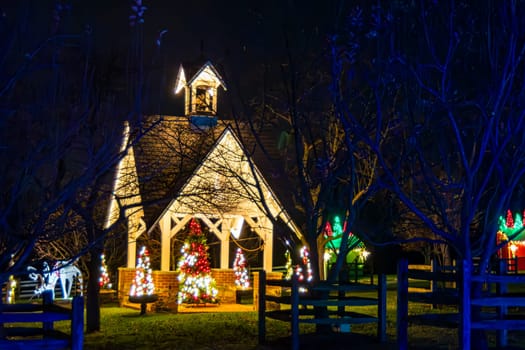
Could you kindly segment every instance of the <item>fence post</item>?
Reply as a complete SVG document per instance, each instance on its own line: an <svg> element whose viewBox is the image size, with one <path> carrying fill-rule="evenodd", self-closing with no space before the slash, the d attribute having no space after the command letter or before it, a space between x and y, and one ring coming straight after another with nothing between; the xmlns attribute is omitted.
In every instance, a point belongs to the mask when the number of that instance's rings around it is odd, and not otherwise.
<svg viewBox="0 0 525 350"><path fill-rule="evenodd" d="M50 290L46 290L42 292L43 308L43 312L45 313L49 308L49 307L53 305L54 299L53 301L53 296L54 292ZM54 326L52 321L48 322L42 322L42 326L44 331L44 335L47 331L52 331Z"/></svg>
<svg viewBox="0 0 525 350"><path fill-rule="evenodd" d="M461 265L462 273L460 287L460 312L459 335L460 349L467 350L471 350L471 306L470 302L471 300L470 296L471 290L471 272L472 266L470 260L463 259Z"/></svg>
<svg viewBox="0 0 525 350"><path fill-rule="evenodd" d="M498 330L496 337L497 339L497 344L498 348L502 348L508 346L508 331L505 329ZM507 293L507 283L496 283L496 293L498 297L499 297ZM503 259L499 260L498 273L501 276L505 275L507 270L507 261ZM499 306L497 309L499 319L505 319L508 310L507 306Z"/></svg>
<svg viewBox="0 0 525 350"><path fill-rule="evenodd" d="M408 262L407 258L402 258L398 261L397 274L397 341L398 349L405 350L408 348Z"/></svg>
<svg viewBox="0 0 525 350"><path fill-rule="evenodd" d="M436 258L432 258L431 263L431 268L432 276L433 276L431 281L430 288L431 292L434 293L438 291L437 284L437 275L440 271L441 270ZM435 307L435 305L432 306Z"/></svg>
<svg viewBox="0 0 525 350"><path fill-rule="evenodd" d="M387 287L386 278L386 274L380 273L378 276L378 327L377 331L380 342L386 342L386 295Z"/></svg>
<svg viewBox="0 0 525 350"><path fill-rule="evenodd" d="M265 314L266 300L265 295L266 297L266 274L265 270L259 271L258 302L258 326L259 344L264 344L266 340Z"/></svg>
<svg viewBox="0 0 525 350"><path fill-rule="evenodd" d="M299 295L298 278L296 274L293 274L292 278L291 297L291 322L292 344L292 350L299 350L299 344L300 346L299 339Z"/></svg>
<svg viewBox="0 0 525 350"><path fill-rule="evenodd" d="M71 328L71 350L83 350L84 332L84 301L82 296L75 296L72 301Z"/></svg>

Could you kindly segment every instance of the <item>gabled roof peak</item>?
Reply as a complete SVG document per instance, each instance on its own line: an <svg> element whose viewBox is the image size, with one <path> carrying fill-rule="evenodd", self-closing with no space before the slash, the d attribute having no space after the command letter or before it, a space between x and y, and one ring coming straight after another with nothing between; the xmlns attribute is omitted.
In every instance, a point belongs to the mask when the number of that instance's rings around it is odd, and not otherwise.
<svg viewBox="0 0 525 350"><path fill-rule="evenodd" d="M216 116L217 112L217 95L218 89L221 85L225 91L226 86L220 74L208 59L194 74L188 75L182 64L180 65L175 86L175 93L179 93L183 88L185 92L185 116Z"/></svg>

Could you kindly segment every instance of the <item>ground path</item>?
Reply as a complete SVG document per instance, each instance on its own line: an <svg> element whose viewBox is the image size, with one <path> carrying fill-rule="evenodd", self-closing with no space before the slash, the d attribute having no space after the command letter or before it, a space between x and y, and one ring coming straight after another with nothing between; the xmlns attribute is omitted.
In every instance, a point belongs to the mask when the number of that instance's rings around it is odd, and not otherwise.
<svg viewBox="0 0 525 350"><path fill-rule="evenodd" d="M179 313L193 313L216 312L251 312L255 311L254 305L248 304L227 304L222 303L218 304L207 304L204 306L200 305L196 306L188 305L181 305L177 308Z"/></svg>

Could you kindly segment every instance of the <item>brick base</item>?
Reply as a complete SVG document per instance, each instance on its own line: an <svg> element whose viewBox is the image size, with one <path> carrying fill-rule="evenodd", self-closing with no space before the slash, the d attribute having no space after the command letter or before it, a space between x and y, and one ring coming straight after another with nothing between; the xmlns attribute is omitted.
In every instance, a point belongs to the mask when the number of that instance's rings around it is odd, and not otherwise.
<svg viewBox="0 0 525 350"><path fill-rule="evenodd" d="M163 310L177 312L178 308L177 302L178 286L179 282L177 278L178 274L174 271L153 271L152 276L155 287L155 292L158 296L158 302L148 304L147 311ZM236 303L237 294L236 293L238 289L235 285L235 277L233 269L212 269L211 273L216 282L220 303L228 304L229 303ZM132 282L135 277L135 268L118 268L118 300L120 306L135 308L140 310L140 304L129 303L129 293ZM256 289L254 288L254 294ZM254 301L256 300L254 295Z"/></svg>
<svg viewBox="0 0 525 350"><path fill-rule="evenodd" d="M178 311L177 299L178 289L178 283L177 274L173 271L152 271L152 277L155 288L155 293L158 297L157 302L147 304L147 311L164 310L174 312ZM129 293L133 279L135 278L135 268L119 268L118 285L118 298L120 306L135 308L140 310L140 304L132 303L129 302Z"/></svg>

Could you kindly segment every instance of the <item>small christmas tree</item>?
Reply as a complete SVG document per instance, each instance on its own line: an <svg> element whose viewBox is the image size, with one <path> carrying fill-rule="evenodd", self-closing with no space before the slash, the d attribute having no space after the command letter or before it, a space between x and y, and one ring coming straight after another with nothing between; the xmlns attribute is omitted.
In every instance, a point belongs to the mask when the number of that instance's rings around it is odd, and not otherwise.
<svg viewBox="0 0 525 350"><path fill-rule="evenodd" d="M313 278L313 271L312 271L308 248L304 245L301 249L300 253L302 264L302 266L298 265L296 268L296 273L300 282L311 282ZM305 269L306 271L306 276L304 273Z"/></svg>
<svg viewBox="0 0 525 350"><path fill-rule="evenodd" d="M285 273L284 279L287 280L291 280L293 273L293 267L292 262L291 255L289 250L286 250L285 255L286 262L285 267L286 272Z"/></svg>
<svg viewBox="0 0 525 350"><path fill-rule="evenodd" d="M235 276L235 285L244 289L249 288L250 284L246 260L243 252L241 248L238 248L237 250L235 259L233 264L233 268Z"/></svg>
<svg viewBox="0 0 525 350"><path fill-rule="evenodd" d="M150 259L148 250L143 246L140 251L138 256L134 281L132 283L130 291L130 299L138 299L154 295L154 284L152 278L152 271L150 265Z"/></svg>
<svg viewBox="0 0 525 350"><path fill-rule="evenodd" d="M217 295L218 293L215 280L211 277L211 271L208 253L208 248L205 235L203 234L199 223L194 219L192 219L189 226L190 232L181 250L182 255L178 263L177 268L179 283L178 303L198 304L203 303L218 303Z"/></svg>
<svg viewBox="0 0 525 350"><path fill-rule="evenodd" d="M101 264L99 281L99 285L101 289L111 289L112 287L108 273L105 258L105 254L101 254Z"/></svg>

